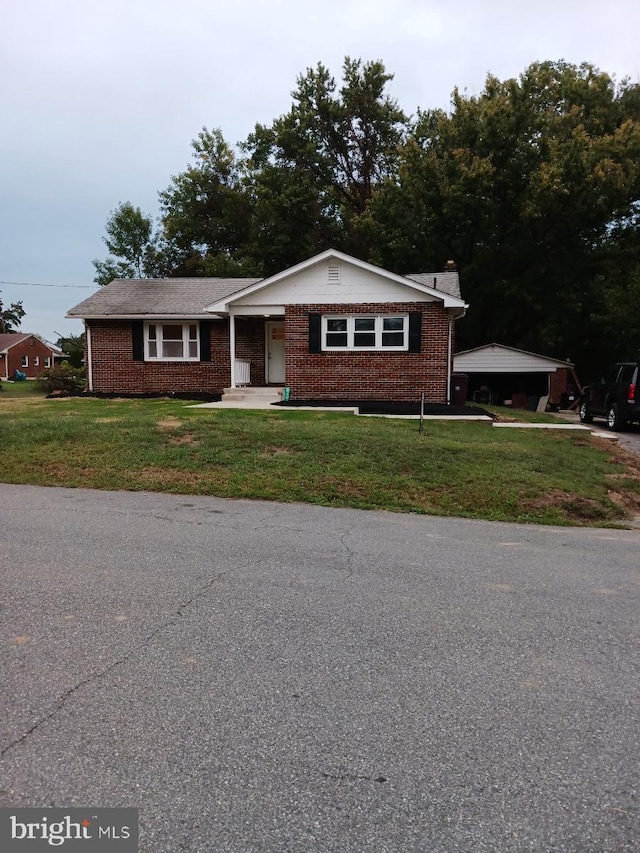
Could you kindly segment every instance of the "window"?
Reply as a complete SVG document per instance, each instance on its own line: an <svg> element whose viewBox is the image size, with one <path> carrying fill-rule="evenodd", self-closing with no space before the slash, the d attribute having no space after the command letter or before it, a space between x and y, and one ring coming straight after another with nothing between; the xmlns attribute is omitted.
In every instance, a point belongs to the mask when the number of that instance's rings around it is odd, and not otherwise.
<svg viewBox="0 0 640 853"><path fill-rule="evenodd" d="M145 336L146 358L150 360L179 361L199 361L199 340L197 323L147 323L145 327Z"/></svg>
<svg viewBox="0 0 640 853"><path fill-rule="evenodd" d="M39 356L36 355L34 358L34 366L39 366Z"/></svg>
<svg viewBox="0 0 640 853"><path fill-rule="evenodd" d="M45 357L44 365L46 369L51 367L51 357Z"/></svg>
<svg viewBox="0 0 640 853"><path fill-rule="evenodd" d="M408 315L352 315L339 317L322 317L322 350L408 350Z"/></svg>
<svg viewBox="0 0 640 853"><path fill-rule="evenodd" d="M28 368L29 364L29 359L27 355L23 355L21 358L21 366L24 368Z"/></svg>

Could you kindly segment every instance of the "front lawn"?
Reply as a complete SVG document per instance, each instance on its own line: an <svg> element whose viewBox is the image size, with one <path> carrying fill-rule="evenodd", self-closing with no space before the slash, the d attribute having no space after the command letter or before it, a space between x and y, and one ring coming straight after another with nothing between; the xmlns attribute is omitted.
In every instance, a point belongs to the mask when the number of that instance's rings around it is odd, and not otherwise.
<svg viewBox="0 0 640 853"><path fill-rule="evenodd" d="M418 421L356 417L332 412L262 411L199 409L174 400L123 400L15 398L0 392L1 451L0 482L170 492L463 516L497 520L560 524L618 524L640 507L640 481L636 457L602 440L595 440L584 432L497 429L483 422L426 421L424 434L418 434Z"/></svg>

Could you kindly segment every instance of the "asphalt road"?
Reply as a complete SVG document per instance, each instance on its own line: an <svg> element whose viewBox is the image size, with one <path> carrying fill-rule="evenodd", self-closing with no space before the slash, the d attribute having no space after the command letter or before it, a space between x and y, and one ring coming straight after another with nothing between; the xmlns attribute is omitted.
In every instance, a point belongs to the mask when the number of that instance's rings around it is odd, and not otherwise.
<svg viewBox="0 0 640 853"><path fill-rule="evenodd" d="M2 745L0 806L128 806L141 808L141 852L237 853L527 851L639 851L640 676L640 531L536 527L404 515L154 494L115 493L0 485L0 580L2 591Z"/></svg>

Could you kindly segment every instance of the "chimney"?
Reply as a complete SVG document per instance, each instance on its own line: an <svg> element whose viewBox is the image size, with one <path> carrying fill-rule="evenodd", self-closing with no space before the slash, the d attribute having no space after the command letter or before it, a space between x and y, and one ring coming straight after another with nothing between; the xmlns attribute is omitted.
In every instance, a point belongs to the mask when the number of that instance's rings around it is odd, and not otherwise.
<svg viewBox="0 0 640 853"><path fill-rule="evenodd" d="M445 265L444 271L447 272L456 272L457 270L457 266L454 260L448 260Z"/></svg>

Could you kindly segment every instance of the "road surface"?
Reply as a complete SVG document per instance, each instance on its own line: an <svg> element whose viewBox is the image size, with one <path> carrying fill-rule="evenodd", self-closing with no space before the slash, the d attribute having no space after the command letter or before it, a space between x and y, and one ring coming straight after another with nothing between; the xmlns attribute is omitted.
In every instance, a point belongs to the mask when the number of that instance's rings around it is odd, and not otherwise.
<svg viewBox="0 0 640 853"><path fill-rule="evenodd" d="M291 853L365 851L456 853L460 851L636 851L640 849L639 778L640 531L538 527L396 514L182 496L0 485L0 580L2 592L2 758L0 762L0 806L139 807L143 853Z"/></svg>

